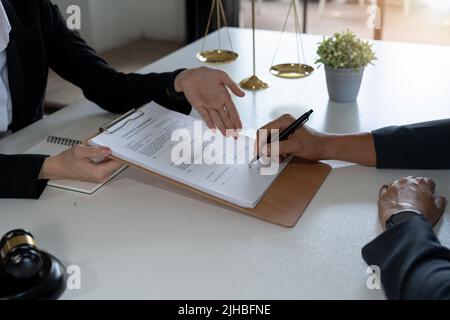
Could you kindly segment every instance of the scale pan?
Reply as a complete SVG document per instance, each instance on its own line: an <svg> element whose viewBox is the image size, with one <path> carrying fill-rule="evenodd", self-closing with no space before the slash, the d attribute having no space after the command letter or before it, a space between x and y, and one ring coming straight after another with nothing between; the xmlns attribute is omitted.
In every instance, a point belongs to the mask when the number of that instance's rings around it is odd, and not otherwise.
<svg viewBox="0 0 450 320"><path fill-rule="evenodd" d="M297 79L307 77L313 73L314 68L308 65L295 63L288 63L286 64L281 64L272 66L270 70L273 75L281 78L290 79Z"/></svg>
<svg viewBox="0 0 450 320"><path fill-rule="evenodd" d="M231 51L223 50L212 50L210 51L204 51L197 54L197 57L201 62L209 64L223 64L230 63L236 60L239 56L237 53Z"/></svg>
<svg viewBox="0 0 450 320"><path fill-rule="evenodd" d="M258 77L254 75L249 78L242 80L240 83L241 88L248 90L255 91L267 89L270 86L262 80L258 78Z"/></svg>

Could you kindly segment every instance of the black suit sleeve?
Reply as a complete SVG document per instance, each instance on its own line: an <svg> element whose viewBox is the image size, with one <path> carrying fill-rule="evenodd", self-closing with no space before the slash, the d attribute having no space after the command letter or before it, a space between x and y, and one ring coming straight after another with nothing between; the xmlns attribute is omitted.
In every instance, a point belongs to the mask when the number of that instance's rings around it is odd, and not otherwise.
<svg viewBox="0 0 450 320"><path fill-rule="evenodd" d="M2 171L0 182L0 198L21 198L38 199L44 190L47 184L47 181L38 179L42 166L46 156L36 155L0 155L0 167Z"/></svg>
<svg viewBox="0 0 450 320"><path fill-rule="evenodd" d="M45 30L47 51L50 67L61 76L82 89L86 97L108 111L115 113L123 113L133 108L142 106L150 101L154 101L167 108L187 114L191 113L191 107L186 99L175 99L170 96L170 89L173 89L173 83L176 76L181 70L169 73L153 73L144 75L138 74L124 74L116 71L97 55L93 49L88 46L78 33L68 29L64 20L57 7L48 1L44 1L42 11L44 16L41 20L45 21L42 26Z"/></svg>
<svg viewBox="0 0 450 320"><path fill-rule="evenodd" d="M426 169L450 169L450 119L416 124L404 126L396 126L380 129L373 132L374 139L377 157L377 168L384 168Z"/></svg>
<svg viewBox="0 0 450 320"><path fill-rule="evenodd" d="M440 244L429 223L422 217L418 216L409 219L387 231L362 249L362 253L365 260L369 265L379 266L381 271L381 280L388 299L450 299L450 251Z"/></svg>

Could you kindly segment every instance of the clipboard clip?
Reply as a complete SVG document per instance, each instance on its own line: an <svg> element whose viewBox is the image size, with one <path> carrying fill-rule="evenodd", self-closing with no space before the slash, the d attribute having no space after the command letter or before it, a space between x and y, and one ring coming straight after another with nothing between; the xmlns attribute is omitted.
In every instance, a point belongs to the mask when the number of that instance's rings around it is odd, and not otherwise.
<svg viewBox="0 0 450 320"><path fill-rule="evenodd" d="M143 111L139 109L132 109L123 115L107 124L99 129L100 133L112 134L118 131L124 127L129 123L133 121L138 119L144 115ZM113 129L110 129L123 121L125 121L121 125Z"/></svg>

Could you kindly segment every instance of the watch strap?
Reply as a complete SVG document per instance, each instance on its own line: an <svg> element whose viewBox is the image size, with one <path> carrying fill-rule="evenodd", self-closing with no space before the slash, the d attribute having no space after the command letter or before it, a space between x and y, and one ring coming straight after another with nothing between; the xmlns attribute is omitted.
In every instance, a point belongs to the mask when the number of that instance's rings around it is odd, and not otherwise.
<svg viewBox="0 0 450 320"><path fill-rule="evenodd" d="M405 211L400 211L395 213L387 220L386 225L386 229L388 230L415 216L422 216L422 215L419 211L413 210L403 210Z"/></svg>

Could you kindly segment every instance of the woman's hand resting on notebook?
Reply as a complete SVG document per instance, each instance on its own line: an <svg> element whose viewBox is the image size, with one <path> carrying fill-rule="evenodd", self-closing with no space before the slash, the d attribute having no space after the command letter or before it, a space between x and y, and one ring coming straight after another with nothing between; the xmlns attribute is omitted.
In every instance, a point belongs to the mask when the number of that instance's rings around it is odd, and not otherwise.
<svg viewBox="0 0 450 320"><path fill-rule="evenodd" d="M242 129L242 125L239 114L231 98L229 90L235 95L241 97L245 96L245 94L226 72L206 67L200 67L200 68L185 70L176 77L174 85L176 92L183 92L190 103L199 113L202 117L206 124L211 129L219 129L223 135L227 135L227 129L232 130L238 130Z"/></svg>
<svg viewBox="0 0 450 320"><path fill-rule="evenodd" d="M91 147L83 145L78 145L56 156L50 157L45 160L38 179L45 180L66 179L73 180L86 181L100 183L105 182L116 171L124 165L108 158L111 154L111 150L107 148L97 147ZM101 162L95 164L93 159L106 159Z"/></svg>

